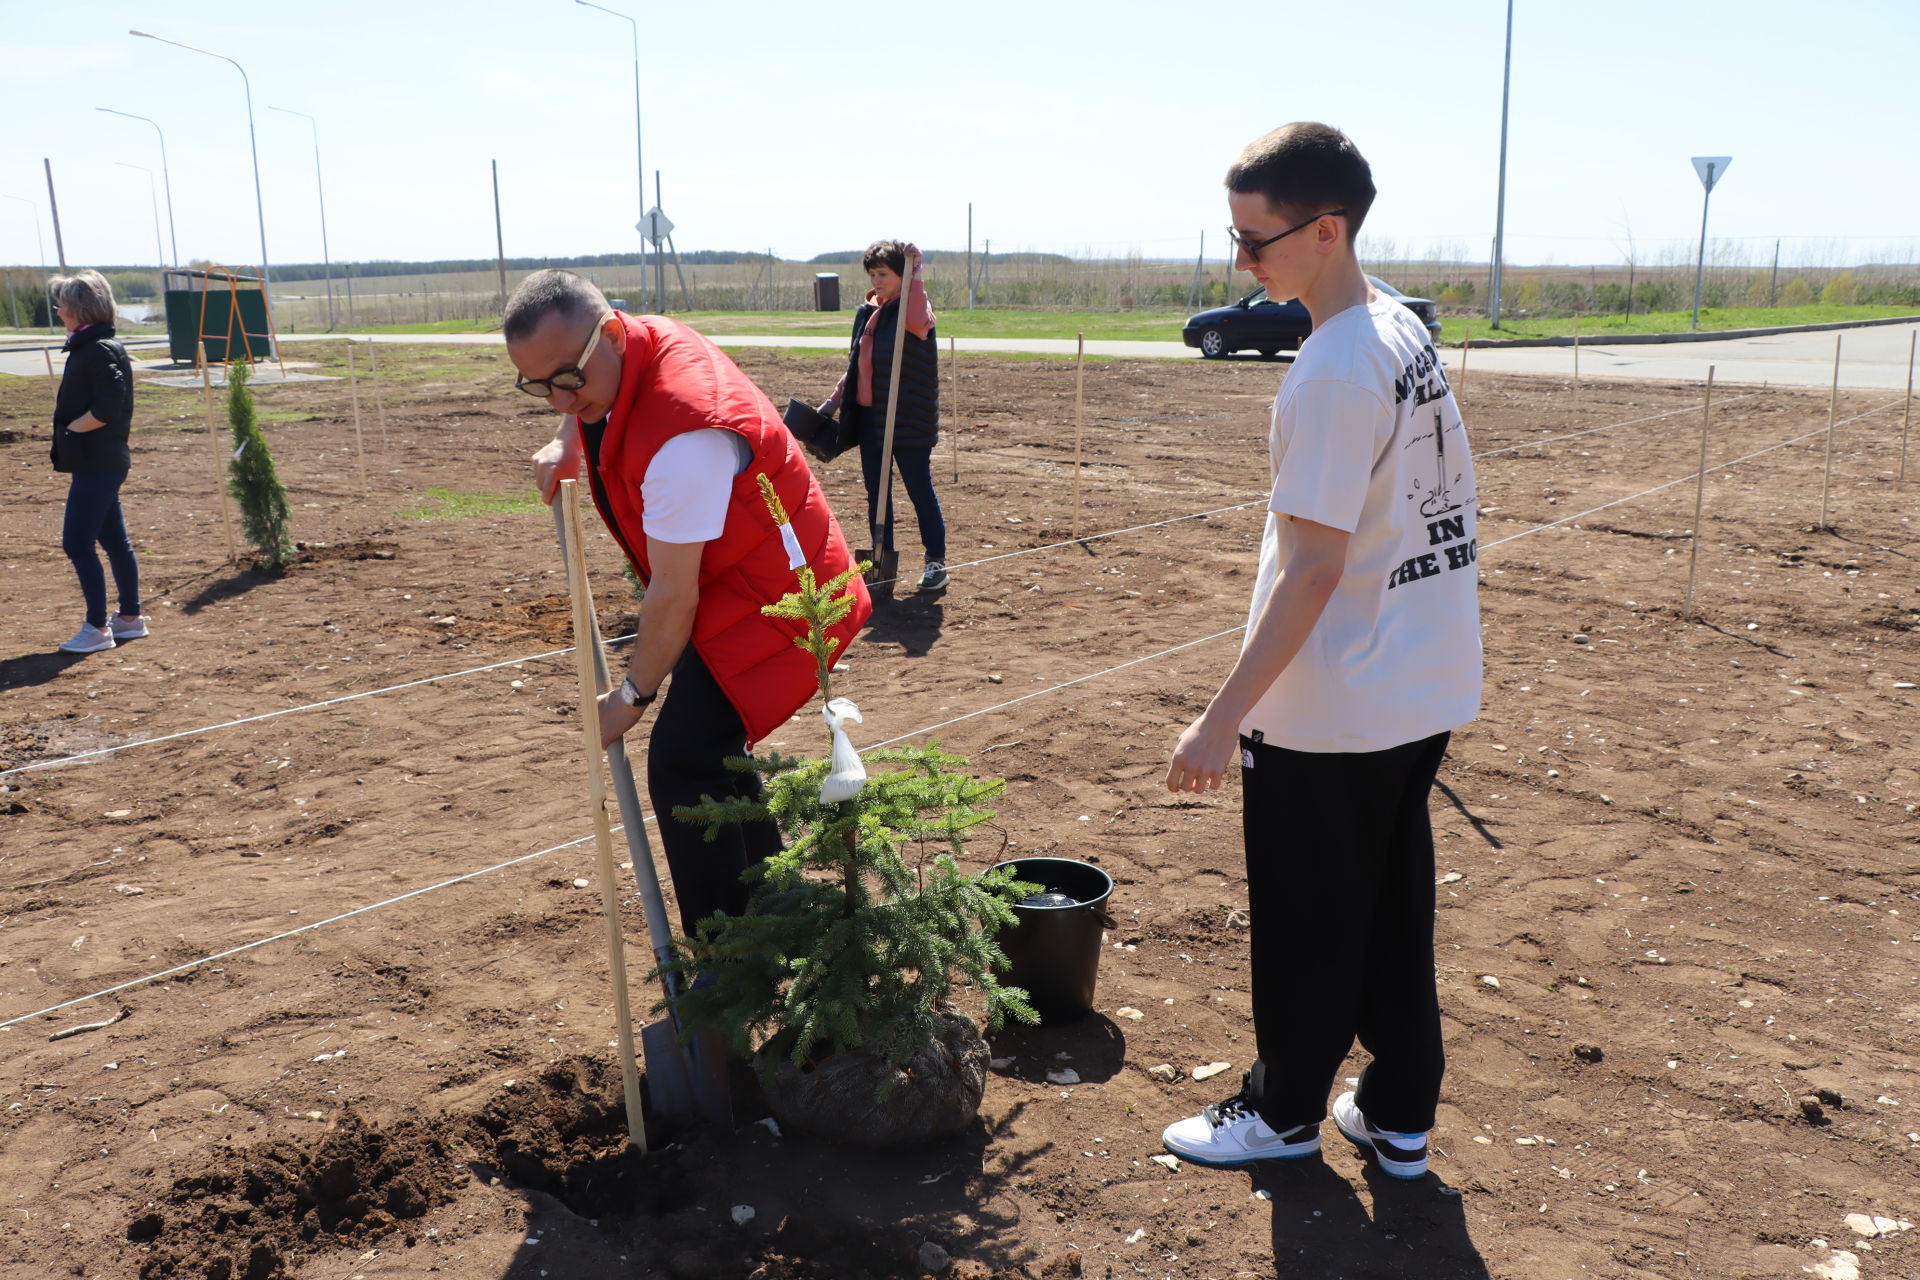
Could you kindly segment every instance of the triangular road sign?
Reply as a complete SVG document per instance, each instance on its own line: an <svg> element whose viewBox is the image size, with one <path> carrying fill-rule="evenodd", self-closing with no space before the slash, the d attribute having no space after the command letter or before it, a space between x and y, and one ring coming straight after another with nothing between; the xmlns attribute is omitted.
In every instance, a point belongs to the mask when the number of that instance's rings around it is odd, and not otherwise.
<svg viewBox="0 0 1920 1280"><path fill-rule="evenodd" d="M1710 192L1717 183L1724 175L1731 162L1731 156L1692 156L1692 162L1706 190Z"/></svg>

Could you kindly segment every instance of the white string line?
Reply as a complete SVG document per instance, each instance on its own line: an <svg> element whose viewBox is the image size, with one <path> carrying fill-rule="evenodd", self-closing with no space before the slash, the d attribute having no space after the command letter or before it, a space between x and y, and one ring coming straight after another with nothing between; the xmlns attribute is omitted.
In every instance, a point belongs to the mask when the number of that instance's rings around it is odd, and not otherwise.
<svg viewBox="0 0 1920 1280"><path fill-rule="evenodd" d="M387 906L589 842L597 837L589 835L411 891L383 901L367 904L297 928L253 941L154 973L109 987L88 995L71 999L32 1013L24 1014L0 1022L0 1031L20 1023L184 972L188 970L301 934Z"/></svg>
<svg viewBox="0 0 1920 1280"><path fill-rule="evenodd" d="M1474 451L1473 457L1477 460L1569 439L1619 427L1636 425L1694 411L1699 406L1690 405L1640 418L1613 423L1537 440L1530 441L1485 451ZM1766 391L1755 391L1731 397L1719 402L1723 405L1766 394Z"/></svg>
<svg viewBox="0 0 1920 1280"><path fill-rule="evenodd" d="M1503 538L1481 545L1479 549L1485 551L1528 535L1560 526L1621 504L1635 500L1699 477L1703 472L1695 471L1639 492L1545 524L1534 526ZM1904 403L1904 397L1835 423L1830 427L1822 427L1785 441L1769 446L1732 460L1707 468L1705 474L1735 466L1749 460L1822 434Z"/></svg>
<svg viewBox="0 0 1920 1280"><path fill-rule="evenodd" d="M421 679L136 741L0 770L0 778L100 758L133 748L208 734L230 728L435 683L573 653L572 647ZM949 565L949 569L975 567L1001 560L1155 528L1257 506L1269 499L1262 497L1250 501L1147 523ZM1691 406L1650 417L1609 424L1579 432L1476 454L1484 457L1620 426L1632 425L1690 411ZM634 637L630 634L608 639L609 644L620 644ZM1754 391L1722 403L1728 403L1764 393Z"/></svg>
<svg viewBox="0 0 1920 1280"><path fill-rule="evenodd" d="M186 738L302 712L326 708L348 702L573 653L570 647L388 686L136 741L0 770L0 778L101 757L134 748ZM1244 503L1185 515L993 556L949 566L954 569L972 567L1004 559L1163 526L1254 506L1267 500L1263 498ZM634 638L633 633L607 639L608 644L619 644Z"/></svg>
<svg viewBox="0 0 1920 1280"><path fill-rule="evenodd" d="M586 843L594 837L582 837L340 914L156 973L0 1022L0 1031L28 1020L135 987L368 912ZM862 748L861 754L1006 708L1244 631L1244 624L1041 689ZM1821 428L1711 468L1709 472L1732 466L1820 434L1830 428ZM1592 509L1597 511L1654 493L1697 476L1697 472ZM1582 517L1577 515L1521 531L1486 546L1484 550ZM1884 411L1904 402L1902 398L1833 424L1834 429ZM656 816L650 813L645 821L652 822Z"/></svg>
<svg viewBox="0 0 1920 1280"><path fill-rule="evenodd" d="M104 756L137 747L153 745L371 697L571 653L574 649L566 648L528 657L512 659L467 670L427 677L398 684L259 714L229 721L93 750L51 760L36 762L0 771L0 778Z"/></svg>

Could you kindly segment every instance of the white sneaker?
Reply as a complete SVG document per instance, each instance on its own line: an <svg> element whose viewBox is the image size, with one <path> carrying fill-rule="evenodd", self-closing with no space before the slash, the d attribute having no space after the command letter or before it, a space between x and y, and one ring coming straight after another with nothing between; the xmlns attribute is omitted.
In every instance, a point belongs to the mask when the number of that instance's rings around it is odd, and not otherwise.
<svg viewBox="0 0 1920 1280"><path fill-rule="evenodd" d="M147 637L149 633L146 615L137 616L130 621L124 621L125 615L114 615L110 620L110 633L116 641Z"/></svg>
<svg viewBox="0 0 1920 1280"><path fill-rule="evenodd" d="M1295 1159L1319 1152L1321 1140L1317 1125L1298 1125L1279 1133L1272 1129L1251 1106L1243 1076L1243 1090L1223 1102L1203 1108L1201 1112L1171 1124L1163 1131L1163 1145L1171 1154L1192 1163L1214 1167L1231 1167L1269 1159Z"/></svg>
<svg viewBox="0 0 1920 1280"><path fill-rule="evenodd" d="M60 651L82 654L87 654L109 650L116 647L115 639L107 629L98 629L84 623L72 638L58 646Z"/></svg>
<svg viewBox="0 0 1920 1280"><path fill-rule="evenodd" d="M1399 1179L1413 1180L1424 1177L1428 1170L1428 1142L1426 1133L1401 1133L1380 1129L1371 1124L1357 1106L1355 1092L1349 1091L1337 1098L1332 1107L1332 1116L1339 1130L1365 1155L1373 1155L1382 1172Z"/></svg>

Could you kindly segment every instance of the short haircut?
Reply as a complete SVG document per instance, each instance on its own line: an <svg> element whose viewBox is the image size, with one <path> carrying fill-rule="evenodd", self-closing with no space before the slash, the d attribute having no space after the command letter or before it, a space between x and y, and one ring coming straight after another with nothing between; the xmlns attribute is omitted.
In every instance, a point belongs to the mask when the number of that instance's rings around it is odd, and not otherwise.
<svg viewBox="0 0 1920 1280"><path fill-rule="evenodd" d="M865 250L862 259L863 270L870 272L883 263L897 274L904 276L906 271L906 253L904 244L896 240L876 240Z"/></svg>
<svg viewBox="0 0 1920 1280"><path fill-rule="evenodd" d="M97 270L83 269L68 277L54 277L49 286L57 305L84 324L111 323L115 317L115 303L110 283Z"/></svg>
<svg viewBox="0 0 1920 1280"><path fill-rule="evenodd" d="M1316 122L1294 122L1271 131L1246 146L1229 169L1224 183L1233 194L1262 194L1276 211L1291 221L1345 208L1350 240L1356 237L1376 195L1370 167L1350 138L1338 129Z"/></svg>
<svg viewBox="0 0 1920 1280"><path fill-rule="evenodd" d="M611 310L604 293L588 279L565 270L544 269L529 274L515 290L504 307L502 331L505 341L516 342L529 338L550 316L558 315L570 322L594 323Z"/></svg>

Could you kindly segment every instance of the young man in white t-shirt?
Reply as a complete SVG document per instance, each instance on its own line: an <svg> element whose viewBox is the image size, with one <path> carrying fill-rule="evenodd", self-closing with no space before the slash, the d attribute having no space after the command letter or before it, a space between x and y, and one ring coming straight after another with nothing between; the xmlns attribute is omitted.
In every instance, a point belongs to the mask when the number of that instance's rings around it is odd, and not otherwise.
<svg viewBox="0 0 1920 1280"><path fill-rule="evenodd" d="M1355 1092L1342 1093L1331 1108L1338 1128L1392 1177L1423 1177L1444 1063L1433 960L1434 866L1427 798L1451 731L1478 715L1481 679L1474 473L1461 417L1426 329L1402 304L1370 287L1353 245L1375 193L1369 166L1345 134L1322 124L1294 123L1250 143L1226 176L1237 260L1276 299L1299 297L1315 324L1276 397L1270 441L1272 491L1243 651L1204 713L1179 736L1165 783L1172 792L1217 790L1230 761L1240 763L1251 927L1251 988L1258 1057L1235 1096L1167 1127L1162 1139L1170 1152L1193 1163L1226 1166L1316 1154L1333 1079L1356 1038L1372 1057Z"/></svg>

